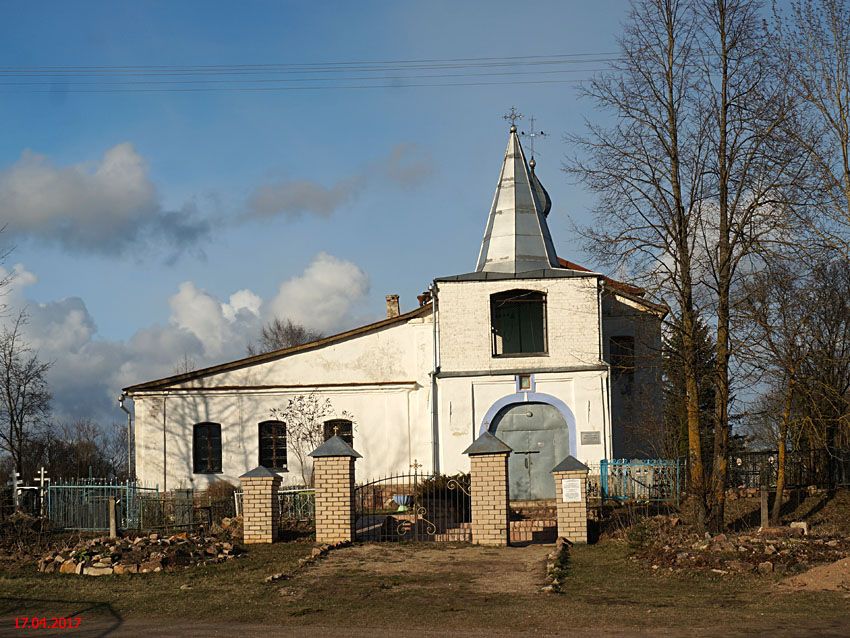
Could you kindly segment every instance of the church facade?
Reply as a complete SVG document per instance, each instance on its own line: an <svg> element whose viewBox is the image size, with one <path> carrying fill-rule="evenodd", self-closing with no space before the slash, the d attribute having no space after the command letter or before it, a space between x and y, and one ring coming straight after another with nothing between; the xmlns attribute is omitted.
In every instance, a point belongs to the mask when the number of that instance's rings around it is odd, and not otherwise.
<svg viewBox="0 0 850 638"><path fill-rule="evenodd" d="M514 449L509 461L511 499L525 500L555 497L549 471L569 454L591 465L603 459L646 455L650 451L646 439L661 411L660 372L661 323L666 309L644 299L642 291L557 257L547 224L551 200L535 174L535 158L527 161L513 125L474 272L435 278L415 309L400 313L397 296L388 296L386 319L316 341L126 388L123 392L134 401L136 474L139 480L163 489L202 488L219 479L235 482L241 474L261 464L282 474L284 485L303 483L292 427L271 412L294 399L321 401L323 437L341 434L364 456L357 464L358 480L408 471L415 464L429 471L451 474L470 469L463 451L481 432L490 431Z"/></svg>

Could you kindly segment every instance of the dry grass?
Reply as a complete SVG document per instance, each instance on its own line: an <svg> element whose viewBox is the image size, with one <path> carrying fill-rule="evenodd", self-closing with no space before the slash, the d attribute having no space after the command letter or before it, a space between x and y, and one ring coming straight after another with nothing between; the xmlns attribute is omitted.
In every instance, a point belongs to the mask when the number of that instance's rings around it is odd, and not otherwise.
<svg viewBox="0 0 850 638"><path fill-rule="evenodd" d="M562 595L541 594L548 546L496 549L448 544L394 545L361 545L339 550L288 580L265 583L264 578L272 573L292 570L312 546L302 542L253 547L247 557L223 564L197 567L179 572L99 579L37 574L33 568L0 570L1 635L21 635L11 630L13 616L79 613L90 626L119 627L119 633L159 635L174 623L247 635L266 627L340 635L397 633L390 628L404 627L406 631L505 634L528 632L563 634L581 629L591 633L645 629L657 634L740 635L777 629L776 635L814 634L846 635L850 632L849 601L842 593L782 593L774 580L757 577L662 573L629 559L624 543L607 542L600 545L574 548L569 575Z"/></svg>

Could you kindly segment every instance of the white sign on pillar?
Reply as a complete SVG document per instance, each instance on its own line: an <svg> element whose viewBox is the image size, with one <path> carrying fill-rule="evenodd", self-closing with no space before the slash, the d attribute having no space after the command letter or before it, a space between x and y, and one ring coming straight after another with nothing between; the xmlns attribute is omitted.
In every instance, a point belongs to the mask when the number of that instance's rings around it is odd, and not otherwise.
<svg viewBox="0 0 850 638"><path fill-rule="evenodd" d="M564 478L562 481L562 500L566 503L571 503L582 502L581 486L582 482L581 479L570 479Z"/></svg>

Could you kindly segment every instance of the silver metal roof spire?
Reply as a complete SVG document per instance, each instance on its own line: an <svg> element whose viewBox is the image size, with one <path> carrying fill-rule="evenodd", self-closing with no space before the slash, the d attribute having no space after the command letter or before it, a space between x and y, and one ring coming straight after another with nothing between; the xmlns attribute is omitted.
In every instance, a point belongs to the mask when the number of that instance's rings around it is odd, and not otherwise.
<svg viewBox="0 0 850 638"><path fill-rule="evenodd" d="M480 250L476 271L511 273L515 274L543 269L560 268L546 220L551 204L549 197L527 163L517 133L516 125L512 124L503 164Z"/></svg>

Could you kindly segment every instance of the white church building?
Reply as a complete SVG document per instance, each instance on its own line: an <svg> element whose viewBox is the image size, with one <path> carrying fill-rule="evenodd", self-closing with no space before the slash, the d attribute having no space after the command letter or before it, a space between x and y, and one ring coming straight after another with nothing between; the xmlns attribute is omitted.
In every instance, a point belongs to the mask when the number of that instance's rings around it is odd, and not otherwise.
<svg viewBox="0 0 850 638"><path fill-rule="evenodd" d="M260 464L282 474L284 485L302 482L298 460L288 447L286 423L273 419L272 408L281 408L293 397L314 396L333 406L324 426L325 437L338 431L364 457L357 462L357 481L407 471L416 462L426 471L452 474L469 470L469 459L461 453L481 433L490 431L512 448L509 464L511 498L523 500L555 497L550 470L569 454L590 465L605 459L641 456L649 452L642 438L661 416L660 369L661 323L666 309L645 299L642 291L557 257L546 221L552 202L535 174L535 159L526 160L516 128L512 128L474 272L435 278L415 309L400 313L398 296L388 295L386 319L312 342L124 388L124 393L134 401L136 478L165 491L179 487L201 489L217 479L237 482L240 475Z"/></svg>

